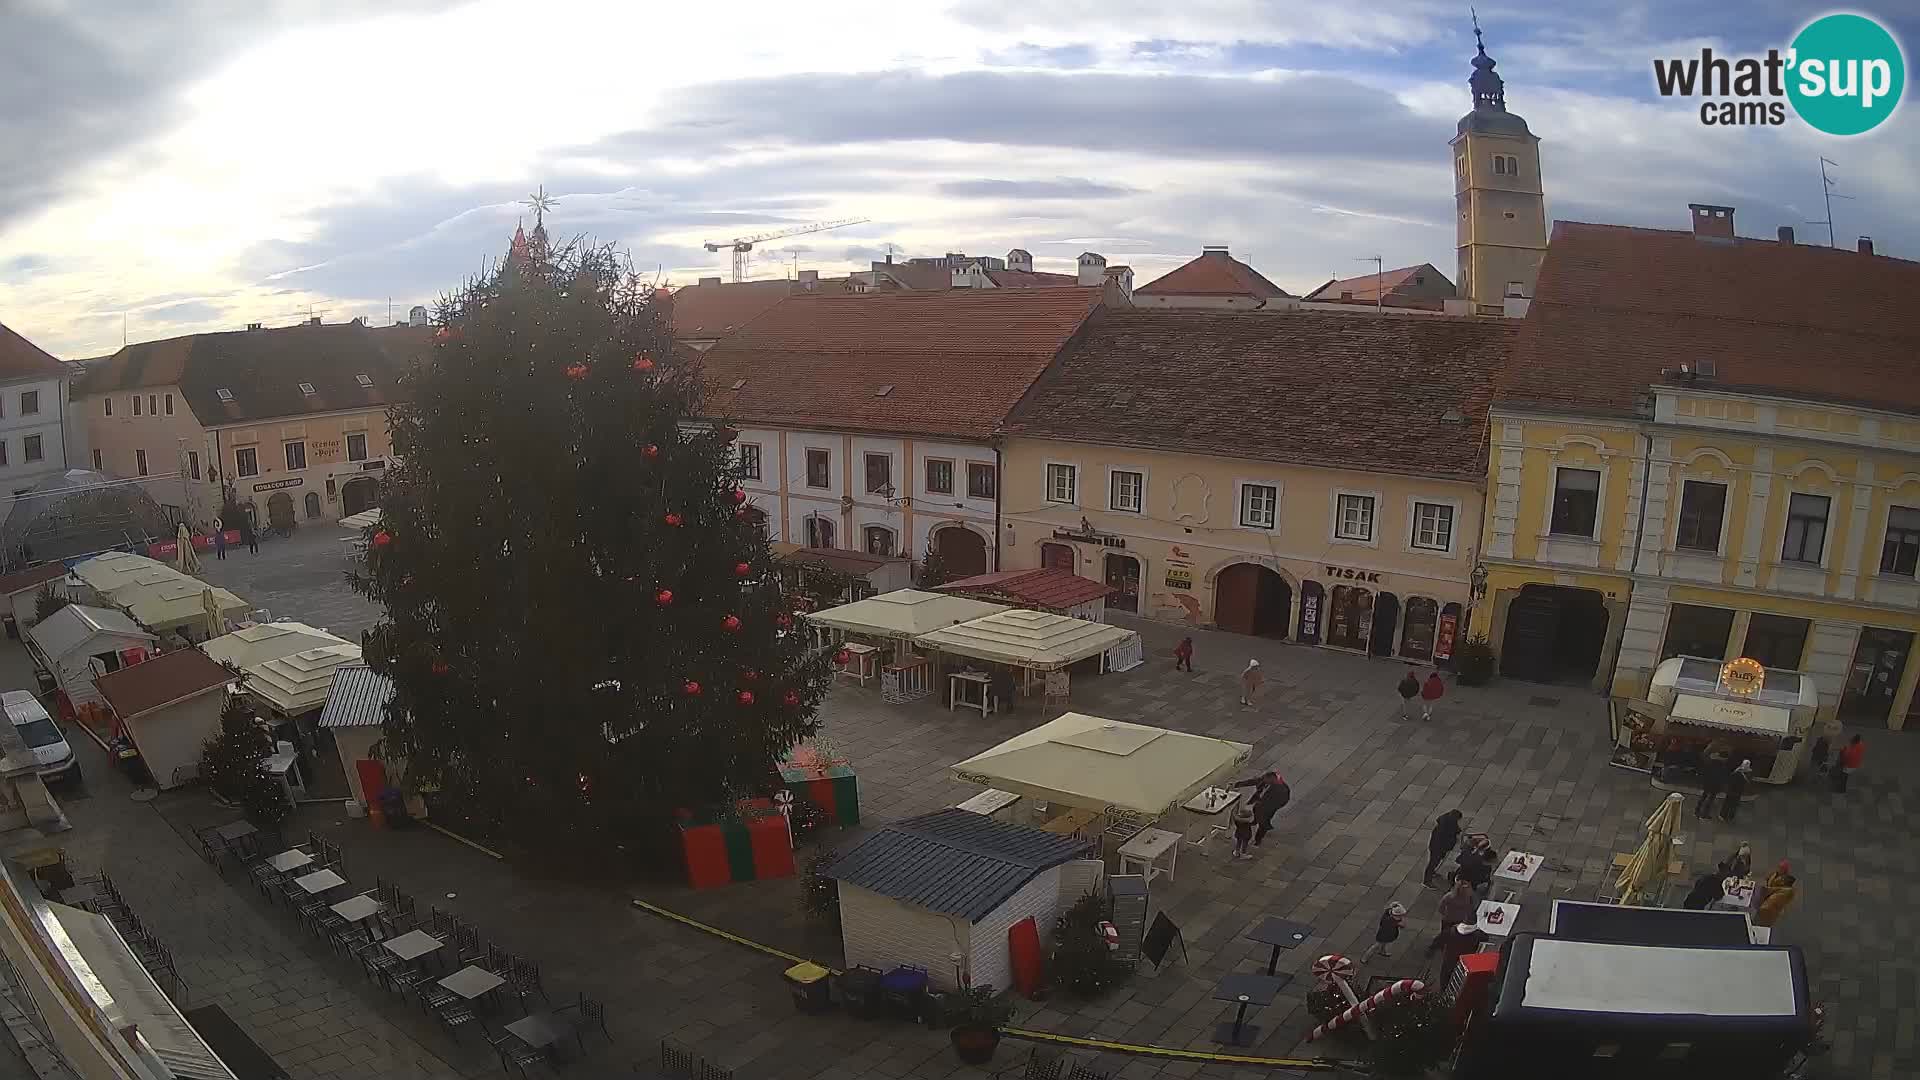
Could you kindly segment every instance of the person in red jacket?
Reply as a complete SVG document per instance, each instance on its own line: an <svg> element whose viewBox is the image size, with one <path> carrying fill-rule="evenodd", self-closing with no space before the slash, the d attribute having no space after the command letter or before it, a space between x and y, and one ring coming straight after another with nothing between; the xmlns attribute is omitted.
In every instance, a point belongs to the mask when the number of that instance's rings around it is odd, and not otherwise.
<svg viewBox="0 0 1920 1080"><path fill-rule="evenodd" d="M1421 688L1422 708L1422 721L1432 721L1435 706L1445 693L1444 683L1438 670L1431 671Z"/></svg>
<svg viewBox="0 0 1920 1080"><path fill-rule="evenodd" d="M1847 790L1850 774L1860 768L1864 761L1865 746L1860 735L1855 734L1840 752L1836 763L1830 774L1833 793L1843 793Z"/></svg>
<svg viewBox="0 0 1920 1080"><path fill-rule="evenodd" d="M1174 650L1174 655L1176 662L1176 671L1184 670L1190 673L1193 671L1192 658L1194 649L1192 637L1183 637Z"/></svg>

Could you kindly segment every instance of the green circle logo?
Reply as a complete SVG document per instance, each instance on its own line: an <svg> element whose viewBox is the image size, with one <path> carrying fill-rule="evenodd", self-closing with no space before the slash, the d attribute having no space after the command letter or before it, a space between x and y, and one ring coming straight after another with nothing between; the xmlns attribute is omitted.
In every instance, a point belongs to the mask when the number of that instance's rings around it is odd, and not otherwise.
<svg viewBox="0 0 1920 1080"><path fill-rule="evenodd" d="M1901 48L1892 35L1875 21L1855 13L1825 15L1803 28L1791 44L1788 96L1799 117L1819 131L1836 136L1854 136L1876 128L1895 111L1904 87L1904 62Z"/></svg>

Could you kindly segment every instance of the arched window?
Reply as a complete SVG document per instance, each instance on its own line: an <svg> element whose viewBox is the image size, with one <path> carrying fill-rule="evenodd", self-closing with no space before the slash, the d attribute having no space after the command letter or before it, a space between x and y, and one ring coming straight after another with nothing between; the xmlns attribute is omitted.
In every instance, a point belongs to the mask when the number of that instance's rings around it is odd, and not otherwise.
<svg viewBox="0 0 1920 1080"><path fill-rule="evenodd" d="M864 544L866 552L871 555L890 557L895 554L896 543L894 530L883 526L867 526L864 530Z"/></svg>
<svg viewBox="0 0 1920 1080"><path fill-rule="evenodd" d="M812 548L832 548L836 546L834 524L831 519L817 516L810 516L805 519L805 546Z"/></svg>

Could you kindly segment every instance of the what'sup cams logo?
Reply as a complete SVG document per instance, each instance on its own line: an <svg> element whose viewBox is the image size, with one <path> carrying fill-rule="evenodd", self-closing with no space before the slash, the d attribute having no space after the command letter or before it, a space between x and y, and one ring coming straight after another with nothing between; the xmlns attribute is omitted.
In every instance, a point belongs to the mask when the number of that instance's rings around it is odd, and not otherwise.
<svg viewBox="0 0 1920 1080"><path fill-rule="evenodd" d="M1813 129L1835 136L1859 135L1878 127L1894 113L1904 89L1905 64L1900 43L1877 22L1860 14L1840 13L1821 16L1802 29L1785 51L1770 48L1764 56L1723 57L1704 47L1698 57L1654 59L1655 86L1662 97L1704 98L1699 108L1701 123L1710 126L1777 126L1786 123L1788 107Z"/></svg>

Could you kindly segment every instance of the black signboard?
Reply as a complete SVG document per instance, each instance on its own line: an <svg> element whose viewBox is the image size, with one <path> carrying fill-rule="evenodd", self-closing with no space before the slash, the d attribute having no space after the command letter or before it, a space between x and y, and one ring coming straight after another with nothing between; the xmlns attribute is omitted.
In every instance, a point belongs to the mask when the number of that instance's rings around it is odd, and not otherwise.
<svg viewBox="0 0 1920 1080"><path fill-rule="evenodd" d="M1187 951L1181 931L1163 911L1156 915L1145 936L1142 947L1143 953L1158 970L1162 966L1169 948L1173 942L1178 941L1182 950L1183 962L1187 957Z"/></svg>

